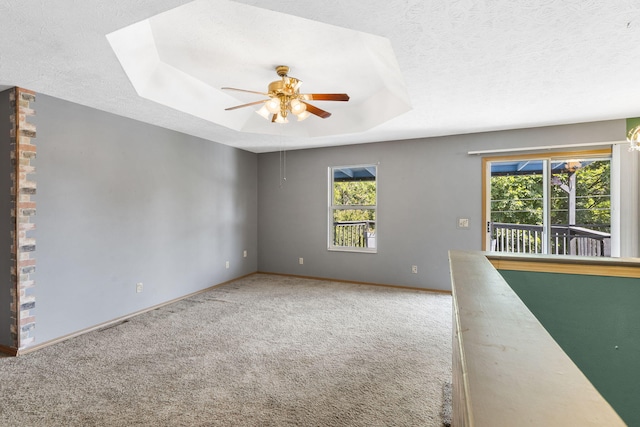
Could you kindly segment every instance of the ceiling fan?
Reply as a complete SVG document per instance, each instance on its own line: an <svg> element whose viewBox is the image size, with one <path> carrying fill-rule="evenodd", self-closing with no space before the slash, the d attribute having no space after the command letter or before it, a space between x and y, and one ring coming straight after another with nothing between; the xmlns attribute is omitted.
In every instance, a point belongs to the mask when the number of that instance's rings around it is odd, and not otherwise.
<svg viewBox="0 0 640 427"><path fill-rule="evenodd" d="M309 103L306 101L348 101L350 97L346 94L309 94L304 94L300 93L300 88L302 81L296 78L288 76L289 66L281 65L275 68L276 72L282 79L271 82L268 87L268 93L228 87L222 87L223 90L237 91L257 94L266 96L269 98L249 103L235 106L224 109L227 111L255 105L263 104L262 108L256 111L260 115L276 123L288 123L287 117L290 112L297 117L300 122L312 114L324 119L329 117L332 114Z"/></svg>

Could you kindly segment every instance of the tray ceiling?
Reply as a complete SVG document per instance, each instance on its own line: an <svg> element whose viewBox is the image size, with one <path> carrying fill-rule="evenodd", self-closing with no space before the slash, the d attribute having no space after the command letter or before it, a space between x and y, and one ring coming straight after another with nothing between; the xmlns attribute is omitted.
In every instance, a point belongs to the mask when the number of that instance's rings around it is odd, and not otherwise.
<svg viewBox="0 0 640 427"><path fill-rule="evenodd" d="M370 128L350 133L312 137L256 134L238 131L138 96L105 35L190 2L181 0L128 1L114 0L109 2L61 0L55 2L10 0L0 3L0 86L19 86L88 106L254 152L261 152L415 138L634 117L640 116L640 86L636 75L640 59L640 3L634 0L553 0L542 2L503 0L454 0L445 2L432 0L375 0L364 2L289 0L240 0L235 3L310 20L307 31L313 32L316 22L388 39L394 54L413 109ZM261 90L261 86L276 79L272 67L284 61L293 68L291 74L304 80L303 89L316 92L327 90L324 85L333 79L317 79L294 54L279 59L276 54L269 65L262 57L243 55L241 68L226 85ZM253 24L253 17L243 13L216 17L243 33ZM349 66L354 60L351 49L330 49L331 61ZM281 41L265 32L264 46L274 46L274 53ZM215 58L221 70L230 68L229 58ZM211 7L222 6L229 1L210 0ZM233 43L248 44L250 39L240 37ZM298 27L288 39L305 32ZM349 93L350 88L340 85L335 89ZM322 103L330 111L334 103ZM309 57L306 49L298 58ZM330 126L333 116L323 122Z"/></svg>

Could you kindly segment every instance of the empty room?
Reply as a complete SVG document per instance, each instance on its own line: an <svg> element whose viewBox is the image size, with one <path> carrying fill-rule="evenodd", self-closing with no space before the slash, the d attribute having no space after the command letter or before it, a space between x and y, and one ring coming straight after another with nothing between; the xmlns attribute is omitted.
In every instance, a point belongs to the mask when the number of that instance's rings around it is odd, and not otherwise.
<svg viewBox="0 0 640 427"><path fill-rule="evenodd" d="M640 5L630 0L549 2L407 1L338 2L228 0L64 1L0 3L0 155L0 276L0 424L22 426L354 426L639 425L640 371L634 362L640 348L638 229L638 159L640 148L640 93L635 66L640 57Z"/></svg>

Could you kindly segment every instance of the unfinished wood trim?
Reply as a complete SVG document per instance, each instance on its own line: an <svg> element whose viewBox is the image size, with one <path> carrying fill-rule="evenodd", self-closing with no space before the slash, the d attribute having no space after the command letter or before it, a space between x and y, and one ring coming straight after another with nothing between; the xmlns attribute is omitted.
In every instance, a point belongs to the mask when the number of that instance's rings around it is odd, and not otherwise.
<svg viewBox="0 0 640 427"><path fill-rule="evenodd" d="M538 321L481 252L451 251L449 255L456 320L454 327L460 354L453 365L459 371L453 376L461 379L464 387L454 384L453 401L454 420L468 420L458 423L456 427L531 426L562 427L573 425L600 425L613 427L626 425L612 408Z"/></svg>
<svg viewBox="0 0 640 427"><path fill-rule="evenodd" d="M507 255L490 253L485 256L497 270L507 270L556 273L635 278L640 278L640 259L620 258L602 258L567 256L514 255Z"/></svg>
<svg viewBox="0 0 640 427"><path fill-rule="evenodd" d="M487 246L488 237L487 224L490 219L489 215L490 209L488 205L489 199L488 199L490 191L490 178L488 175L488 160L485 158L483 158L481 167L482 173L482 193L481 197L482 209L482 224L481 228L482 238L482 243L481 247L483 251L491 250Z"/></svg>
<svg viewBox="0 0 640 427"><path fill-rule="evenodd" d="M17 348L10 347L2 345L0 345L0 352L9 356L16 356L18 351Z"/></svg>

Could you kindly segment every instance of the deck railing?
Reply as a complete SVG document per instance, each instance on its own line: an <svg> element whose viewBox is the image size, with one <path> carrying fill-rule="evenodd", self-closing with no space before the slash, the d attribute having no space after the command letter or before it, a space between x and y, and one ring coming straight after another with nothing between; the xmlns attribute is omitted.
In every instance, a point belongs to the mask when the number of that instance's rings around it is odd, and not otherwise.
<svg viewBox="0 0 640 427"><path fill-rule="evenodd" d="M591 256L611 256L610 242L611 234L588 228L569 225L553 225L551 230L549 254ZM491 251L513 253L542 253L543 225L496 223L490 223L489 231L491 236Z"/></svg>
<svg viewBox="0 0 640 427"><path fill-rule="evenodd" d="M334 246L365 248L375 248L375 221L368 221L344 221L334 222L333 226L334 230L333 236L333 242Z"/></svg>

